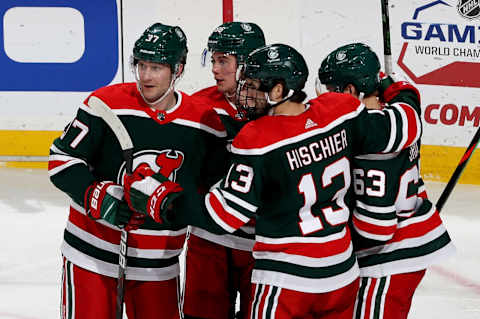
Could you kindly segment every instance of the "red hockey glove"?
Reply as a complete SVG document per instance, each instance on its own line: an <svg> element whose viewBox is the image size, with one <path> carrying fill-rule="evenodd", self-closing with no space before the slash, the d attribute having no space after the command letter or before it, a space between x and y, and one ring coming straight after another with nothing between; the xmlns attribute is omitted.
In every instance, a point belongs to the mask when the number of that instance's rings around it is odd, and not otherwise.
<svg viewBox="0 0 480 319"><path fill-rule="evenodd" d="M109 181L104 181L102 182L95 182L86 189L84 202L85 210L92 219L102 219L115 226L122 226L128 222L132 213L123 200L124 192L122 186Z"/></svg>
<svg viewBox="0 0 480 319"><path fill-rule="evenodd" d="M162 223L162 217L165 217L168 208L173 201L180 196L183 189L180 185L169 180L160 173L156 173L147 166L143 166L137 168L132 176L126 175L124 180L125 192L125 198L130 208L135 211L149 216L159 223Z"/></svg>
<svg viewBox="0 0 480 319"><path fill-rule="evenodd" d="M400 76L394 73L389 76L382 72L379 73L380 83L379 89L380 97L380 101L388 103L396 96L401 92L408 90L413 92L417 97L420 102L421 97L418 89L408 82L406 81Z"/></svg>
<svg viewBox="0 0 480 319"><path fill-rule="evenodd" d="M146 215L139 213L131 211L126 202L127 201L123 201L122 204L124 204L131 213L131 215L125 228L127 231L134 230L138 229L145 221Z"/></svg>

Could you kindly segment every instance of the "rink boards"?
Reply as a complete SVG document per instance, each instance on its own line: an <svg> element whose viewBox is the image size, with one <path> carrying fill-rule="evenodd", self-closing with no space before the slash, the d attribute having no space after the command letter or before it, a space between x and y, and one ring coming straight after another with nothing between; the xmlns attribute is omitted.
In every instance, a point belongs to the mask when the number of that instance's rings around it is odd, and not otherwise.
<svg viewBox="0 0 480 319"><path fill-rule="evenodd" d="M145 28L155 22L181 26L187 35L189 50L185 75L178 85L179 90L189 93L214 84L209 67L201 67L200 58L209 34L226 19L255 22L263 28L268 43L282 42L296 47L305 57L311 71L304 91L313 99L315 78L322 59L331 51L341 45L353 42L366 42L379 56L383 67L383 39L380 1L356 2L341 0L331 2L311 0L296 1L278 0L273 7L270 1L261 2L252 0L219 0L204 2L192 0L174 1L143 0L141 5L131 1L107 0L92 2L79 0L53 1L3 0L0 5L0 43L0 68L3 72L0 78L0 166L46 167L45 160L51 143L74 116L77 108L93 89L106 85L134 80L129 63L134 41ZM422 96L422 118L424 130L422 141L422 172L426 180L447 181L480 124L480 51L477 47L480 42L479 10L471 10L466 0L425 1L413 0L390 0L390 30L393 71L419 88ZM480 185L480 155L474 154L460 182Z"/></svg>

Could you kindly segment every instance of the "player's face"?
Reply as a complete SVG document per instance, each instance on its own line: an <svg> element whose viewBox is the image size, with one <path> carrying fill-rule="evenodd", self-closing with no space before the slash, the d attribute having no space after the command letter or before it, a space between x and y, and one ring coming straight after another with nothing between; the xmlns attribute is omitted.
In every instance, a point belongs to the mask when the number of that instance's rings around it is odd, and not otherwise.
<svg viewBox="0 0 480 319"><path fill-rule="evenodd" d="M136 74L138 83L144 97L147 102L153 102L159 99L167 90L169 88L172 77L170 66L166 64L162 64L146 61L140 60L136 66Z"/></svg>
<svg viewBox="0 0 480 319"><path fill-rule="evenodd" d="M225 54L221 52L214 52L211 59L212 67L212 72L216 81L217 87L220 92L231 96L235 93L237 84L236 81L236 76L237 64L236 57L232 55Z"/></svg>
<svg viewBox="0 0 480 319"><path fill-rule="evenodd" d="M251 79L247 79L240 81L239 86L238 92L237 103L241 108L247 111L251 115L249 116L257 117L265 114L265 111L267 107L267 102L265 92L259 90L260 84L259 80Z"/></svg>

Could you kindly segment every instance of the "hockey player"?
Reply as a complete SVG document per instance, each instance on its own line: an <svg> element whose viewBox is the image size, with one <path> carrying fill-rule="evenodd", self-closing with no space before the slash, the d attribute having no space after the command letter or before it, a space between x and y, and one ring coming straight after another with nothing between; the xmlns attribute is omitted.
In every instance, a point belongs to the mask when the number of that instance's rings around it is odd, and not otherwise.
<svg viewBox="0 0 480 319"><path fill-rule="evenodd" d="M401 112L378 112L370 115L359 100L346 94L327 93L303 105L306 95L303 91L308 72L304 59L295 49L283 44L263 46L249 54L237 92L248 114L258 119L247 123L233 141L231 149L233 155L232 164L223 180L215 185L205 199L206 210L196 216L190 215L192 225L202 226L202 222L216 232L233 232L255 218L254 269L252 273L252 298L249 311L251 318L352 318L359 283L358 278L359 272L347 224L350 214L348 204L352 200L350 163L354 155L363 152L388 152L409 147L416 142L420 134L419 111L407 105L398 106Z"/></svg>
<svg viewBox="0 0 480 319"><path fill-rule="evenodd" d="M235 138L232 145L233 161L226 177L206 197L207 214L226 231L233 231L252 219L256 219L256 241L253 251L255 262L252 278L254 298L251 303L251 318L352 318L357 291L359 270L357 265L347 224L350 216L349 204L352 198L350 163L354 155L363 152L387 152L408 147L416 142L420 134L419 110L406 105L399 107L399 112L369 114L359 100L345 94L327 93L303 105L306 94L302 91L308 74L304 59L297 51L287 45L277 44L259 48L248 56L239 97L250 114L265 113L269 114L246 124Z"/></svg>
<svg viewBox="0 0 480 319"><path fill-rule="evenodd" d="M240 303L239 312L236 318L248 318L248 306L250 298L250 281L254 261L251 253L254 242L253 225L247 225L232 234L218 235L198 227L191 227L189 236L187 240L184 295L184 308L185 318L197 318L222 319L235 317L235 303L238 292ZM228 137L230 142L247 119L235 105L236 100L237 78L248 54L255 49L265 44L264 34L260 27L254 23L238 22L227 22L216 28L208 38L208 51L211 58L211 70L217 85L197 91L192 96L213 107L219 115L227 129Z"/></svg>
<svg viewBox="0 0 480 319"><path fill-rule="evenodd" d="M406 105L398 105L396 111L369 113L358 99L346 94L327 93L303 105L306 95L303 91L308 72L304 59L295 49L283 44L263 46L249 54L237 92L247 113L257 118L245 125L234 139L231 149L233 156L232 163L226 176L212 188L205 198L206 209L199 215L189 214L190 223L217 232L233 232L255 218L254 269L252 273L252 298L249 312L251 318L352 318L359 282L359 272L347 223L350 216L349 204L352 200L350 163L354 156L361 153L386 153L407 148L417 142L420 134L419 109ZM131 188L142 193L141 188L133 184Z"/></svg>
<svg viewBox="0 0 480 319"><path fill-rule="evenodd" d="M423 277L428 266L449 255L454 251L454 247L435 207L428 199L420 173L420 139L407 149L397 151L391 154L372 154L356 156L353 162L354 187L356 200L356 206L353 212L354 245L360 268L361 281L354 318L372 318L407 319L414 292ZM406 81L393 82L392 77L382 76L381 82L379 76L380 64L377 56L366 44L354 43L337 48L324 59L318 72L320 82L330 91L347 93L363 100L368 107L376 110L383 109L389 112L397 112L402 104L420 109L420 98L418 90ZM390 105L381 105L380 101Z"/></svg>
<svg viewBox="0 0 480 319"><path fill-rule="evenodd" d="M187 230L186 225L179 224L174 226L160 222L160 204L168 205L172 195L176 196L180 190L173 181L179 182L185 190L182 201L176 203L175 210L193 213L201 207L204 198L197 191L208 177L216 178L209 169L208 163L217 168L222 168L225 131L217 116L207 107L193 102L191 98L175 89L176 80L182 75L187 55L187 41L184 33L180 27L155 23L147 29L135 43L133 50L133 65L137 83L117 84L98 89L87 98L62 136L56 139L51 147L49 170L51 181L61 190L71 197L72 201L61 250L64 258L62 288L62 318L112 318L115 312L116 284L120 235L120 227L127 223L131 230L128 240L126 279L124 296L128 318L181 318L179 296L179 255L182 250ZM106 124L88 105L91 95L100 98L117 114L131 136L134 147L134 175L125 176L125 163L122 159L120 145ZM155 181L149 184L149 209L139 207L134 193L121 186L125 179L128 185L141 180L153 181L147 171L159 172L172 181ZM147 213L152 218L132 219L133 211ZM129 195L131 208L127 208L124 193Z"/></svg>

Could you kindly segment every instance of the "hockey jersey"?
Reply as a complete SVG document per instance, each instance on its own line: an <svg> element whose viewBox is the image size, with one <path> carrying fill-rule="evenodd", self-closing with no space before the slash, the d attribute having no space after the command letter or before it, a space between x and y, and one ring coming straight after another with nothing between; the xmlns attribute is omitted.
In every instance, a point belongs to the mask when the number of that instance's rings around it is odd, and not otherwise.
<svg viewBox="0 0 480 319"><path fill-rule="evenodd" d="M175 211L194 213L204 202L198 188L208 189L210 182L216 181L223 175L225 162L224 140L226 133L217 115L206 106L193 101L188 95L176 91L177 104L167 111L157 111L145 104L134 83L106 86L91 94L103 100L117 114L131 136L134 147L133 169L141 164L147 164L154 170L181 184L185 191L181 200L176 200ZM114 134L103 120L88 106L88 98L79 108L75 118L66 129L63 135L54 141L50 151L49 174L53 184L72 198L68 220L61 249L64 256L78 266L103 275L116 277L118 273L118 258L120 235L119 229L101 220L91 220L84 210L84 191L94 181L108 180L121 184L125 173L125 167L120 146ZM155 281L171 279L179 275L179 264L178 257L183 247L187 229L187 224L179 222L174 225L156 223L148 217L141 228L130 232L128 242L126 279Z"/></svg>
<svg viewBox="0 0 480 319"><path fill-rule="evenodd" d="M455 250L448 233L434 205L428 200L423 182L420 176L420 140L407 149L391 154L372 154L357 156L353 162L354 189L356 197L356 203L352 219L355 248L362 276L371 277L378 277L421 270L426 268L436 261L452 254ZM420 100L417 94L406 94L417 90L406 82L396 82L389 86L384 94L386 102L415 105L416 109L420 107Z"/></svg>
<svg viewBox="0 0 480 319"><path fill-rule="evenodd" d="M408 105L394 106L391 112L381 112L369 113L360 101L346 94L326 93L307 103L307 109L301 114L294 116L265 116L246 124L234 140L232 146L233 159L227 175L205 198L208 215L225 231L231 232L256 218L254 254L255 264L252 276L252 283L272 285L303 292L320 293L336 290L354 281L360 275L353 248L348 222L353 194L351 190L351 162L356 154L374 152L390 152L407 148L418 141L421 131L419 111Z"/></svg>
<svg viewBox="0 0 480 319"><path fill-rule="evenodd" d="M230 143L246 122L244 117L238 111L235 105L228 101L224 95L224 94L218 91L217 86L212 86L199 91L192 95L193 98L199 99L205 104L209 105L219 116L227 132L227 145L230 150ZM216 234L203 228L192 226L190 230L192 234L202 238L229 248L250 251L253 249L254 241L254 228L252 224L243 226L232 234Z"/></svg>

